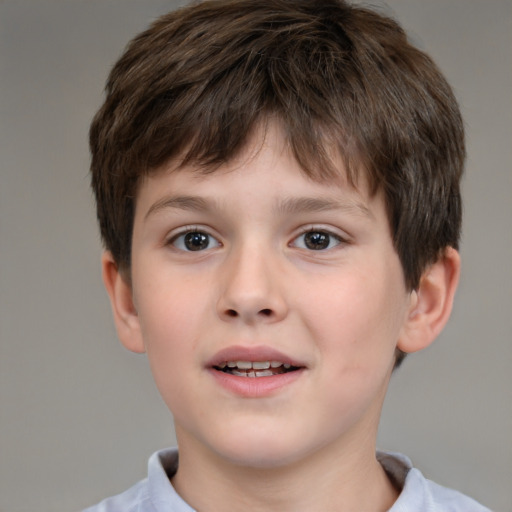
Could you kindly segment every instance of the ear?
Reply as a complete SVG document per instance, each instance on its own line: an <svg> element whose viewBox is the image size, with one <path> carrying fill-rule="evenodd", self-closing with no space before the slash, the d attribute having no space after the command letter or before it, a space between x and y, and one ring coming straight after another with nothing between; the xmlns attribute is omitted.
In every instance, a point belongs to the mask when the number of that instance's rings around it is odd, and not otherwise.
<svg viewBox="0 0 512 512"><path fill-rule="evenodd" d="M455 249L448 247L439 259L427 269L421 277L418 289L411 293L411 305L397 347L404 352L408 353L422 350L431 344L439 334L446 324L451 313L454 298L460 275L460 259L459 254Z"/></svg>
<svg viewBox="0 0 512 512"><path fill-rule="evenodd" d="M121 272L111 253L107 251L102 255L102 275L104 284L110 299L115 324L118 336L122 344L129 350L137 353L141 353L145 352L145 346L141 332L138 314L134 304L133 298L132 287L126 275Z"/></svg>

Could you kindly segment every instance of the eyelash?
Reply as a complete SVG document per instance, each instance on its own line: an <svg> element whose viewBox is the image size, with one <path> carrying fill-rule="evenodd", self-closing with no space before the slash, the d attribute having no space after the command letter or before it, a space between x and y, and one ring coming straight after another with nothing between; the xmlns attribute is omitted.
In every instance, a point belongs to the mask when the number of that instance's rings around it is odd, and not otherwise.
<svg viewBox="0 0 512 512"><path fill-rule="evenodd" d="M317 234L326 235L328 238L328 246L326 247L313 249L309 247L298 247L301 249L318 252L326 251L331 250L340 245L348 243L346 239L338 234L334 233L328 229L315 227L309 227L303 230L299 235L294 238L290 244L293 246L295 242L299 239L309 234ZM332 240L336 241L335 245L331 246Z"/></svg>
<svg viewBox="0 0 512 512"><path fill-rule="evenodd" d="M168 246L172 246L177 250L185 252L202 252L222 245L218 239L199 226L188 226L173 235L164 243ZM342 244L346 244L347 240L341 236L327 229L311 226L306 228L302 231L290 242L289 246L298 248L302 250L317 252L329 251ZM196 249L192 249L186 245L187 241L186 239L187 235L198 235L203 237L203 242L207 243L202 248L199 244ZM315 248L308 246L308 242L304 241L304 243L299 245L297 241L309 234L314 235L320 235L320 238L316 241L320 244ZM192 239L187 242L201 243L201 238L194 240ZM328 244L322 247L322 242ZM336 243L332 246L333 241ZM326 237L322 240L322 236Z"/></svg>
<svg viewBox="0 0 512 512"><path fill-rule="evenodd" d="M174 234L166 240L165 245L168 246L172 246L176 249L185 252L200 252L212 248L211 245L212 242L216 242L217 247L222 245L220 241L215 237L209 233L205 229L198 226L187 226L175 234ZM196 250L190 249L185 246L186 242L185 237L188 235L202 235L208 239L208 245L203 248L199 248ZM178 246L177 241L182 238L182 242Z"/></svg>

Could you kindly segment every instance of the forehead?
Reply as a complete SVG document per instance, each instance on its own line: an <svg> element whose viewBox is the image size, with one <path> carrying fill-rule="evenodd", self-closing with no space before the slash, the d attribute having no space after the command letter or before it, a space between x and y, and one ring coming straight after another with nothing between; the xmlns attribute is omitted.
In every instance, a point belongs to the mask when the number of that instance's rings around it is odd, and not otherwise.
<svg viewBox="0 0 512 512"><path fill-rule="evenodd" d="M369 176L363 163L356 159L354 150L348 155L340 146L335 137L326 135L314 154L297 154L290 137L280 121L273 118L265 118L257 123L243 145L231 153L224 159L220 160L213 150L203 156L193 156L186 149L179 155L169 159L162 165L150 171L139 180L139 189L146 179L162 174L183 173L197 176L198 182L212 175L222 176L227 173L242 173L253 164L255 160L264 160L266 165L274 166L277 159L286 159L295 163L294 167L296 172L312 182L337 187L350 187L364 194L368 192L374 193L377 188L369 183Z"/></svg>
<svg viewBox="0 0 512 512"><path fill-rule="evenodd" d="M232 205L241 208L255 202L278 213L293 214L337 210L356 215L372 217L371 209L368 205L372 196L363 180L359 179L357 185L351 182L342 158L334 154L330 159L336 172L322 173L317 167L314 172L303 168L296 158L279 126L270 126L255 133L242 150L229 161L222 165L206 167L198 164L186 164L177 159L170 161L164 166L149 175L141 184L138 191L136 211L145 218L168 208L208 212L219 211Z"/></svg>

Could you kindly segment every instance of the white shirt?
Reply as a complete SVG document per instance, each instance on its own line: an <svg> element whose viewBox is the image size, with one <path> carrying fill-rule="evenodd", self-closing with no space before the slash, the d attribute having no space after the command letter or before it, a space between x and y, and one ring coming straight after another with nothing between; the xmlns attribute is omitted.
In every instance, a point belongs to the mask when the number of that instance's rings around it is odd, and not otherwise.
<svg viewBox="0 0 512 512"><path fill-rule="evenodd" d="M419 470L412 467L411 461L403 455L394 453L377 452L377 458L393 482L402 490L397 500L388 512L492 512L487 508L481 505L472 499L456 491L440 486L425 478ZM148 463L148 477L121 494L107 499L83 512L197 512L176 493L169 479L176 473L178 466L178 452L175 448L158 451L151 456Z"/></svg>

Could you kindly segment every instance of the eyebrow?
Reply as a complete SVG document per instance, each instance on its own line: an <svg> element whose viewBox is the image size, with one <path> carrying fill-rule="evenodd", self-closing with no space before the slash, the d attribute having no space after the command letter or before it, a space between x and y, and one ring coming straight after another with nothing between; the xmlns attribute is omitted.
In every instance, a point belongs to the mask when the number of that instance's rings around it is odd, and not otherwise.
<svg viewBox="0 0 512 512"><path fill-rule="evenodd" d="M280 213L290 214L307 213L312 213L326 211L339 211L362 216L369 218L374 218L373 213L363 203L355 201L344 201L332 198L292 197L279 200L276 206L275 210ZM150 216L162 210L170 208L192 211L209 212L215 209L214 201L198 196L171 196L165 197L153 204L148 210L144 218L144 221Z"/></svg>
<svg viewBox="0 0 512 512"><path fill-rule="evenodd" d="M280 200L277 206L277 210L282 213L287 213L291 214L327 211L341 211L350 214L361 215L370 218L374 217L369 208L362 203L357 201L346 201L333 198L323 198L296 197Z"/></svg>
<svg viewBox="0 0 512 512"><path fill-rule="evenodd" d="M171 196L169 197L165 197L155 203L150 207L145 215L144 220L145 220L150 216L164 209L172 208L176 209L207 212L212 210L212 206L210 201L201 197L193 196Z"/></svg>

